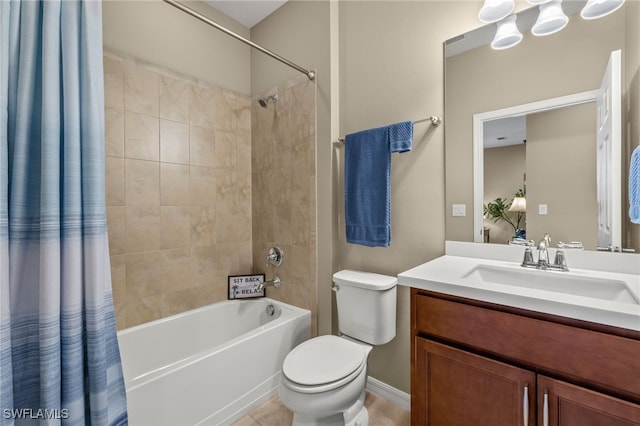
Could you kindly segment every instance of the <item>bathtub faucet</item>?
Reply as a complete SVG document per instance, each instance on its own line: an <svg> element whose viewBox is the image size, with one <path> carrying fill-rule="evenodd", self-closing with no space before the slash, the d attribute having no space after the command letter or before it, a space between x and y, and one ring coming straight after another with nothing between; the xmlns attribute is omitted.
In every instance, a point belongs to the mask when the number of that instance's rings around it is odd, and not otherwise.
<svg viewBox="0 0 640 426"><path fill-rule="evenodd" d="M269 280L261 283L260 284L258 288L258 291L260 291L267 287L272 286L276 288L280 288L281 282L280 278L276 276L273 280Z"/></svg>

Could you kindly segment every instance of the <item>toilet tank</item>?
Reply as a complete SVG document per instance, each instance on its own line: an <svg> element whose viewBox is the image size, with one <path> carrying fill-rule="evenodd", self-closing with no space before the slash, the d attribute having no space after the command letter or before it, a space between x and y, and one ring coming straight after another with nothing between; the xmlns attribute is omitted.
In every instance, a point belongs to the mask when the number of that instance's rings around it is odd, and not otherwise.
<svg viewBox="0 0 640 426"><path fill-rule="evenodd" d="M333 274L333 280L336 285L336 294L339 329L341 333L355 339L374 345L384 344L392 340L396 333L396 292L397 278L395 277L366 272L351 270L343 270Z"/></svg>

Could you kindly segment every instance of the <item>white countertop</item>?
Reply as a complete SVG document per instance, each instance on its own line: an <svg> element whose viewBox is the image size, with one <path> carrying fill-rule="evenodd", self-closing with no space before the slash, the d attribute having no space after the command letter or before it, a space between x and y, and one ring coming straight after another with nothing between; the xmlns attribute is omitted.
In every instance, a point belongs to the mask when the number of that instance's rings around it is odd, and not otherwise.
<svg viewBox="0 0 640 426"><path fill-rule="evenodd" d="M519 265L525 248L502 245L471 243L447 242L445 255L404 272L398 274L398 284L441 293L576 319L623 328L640 331L640 303L614 301L582 296L560 292L555 289L544 289L484 282L480 282L469 273L479 266L500 268L504 271L522 272L524 268ZM571 252L567 251L567 260L570 272L529 270L534 274L562 274L568 277L611 280L624 283L637 302L640 298L640 255L619 253ZM550 249L550 258L553 259L553 251ZM537 255L534 248L534 259Z"/></svg>

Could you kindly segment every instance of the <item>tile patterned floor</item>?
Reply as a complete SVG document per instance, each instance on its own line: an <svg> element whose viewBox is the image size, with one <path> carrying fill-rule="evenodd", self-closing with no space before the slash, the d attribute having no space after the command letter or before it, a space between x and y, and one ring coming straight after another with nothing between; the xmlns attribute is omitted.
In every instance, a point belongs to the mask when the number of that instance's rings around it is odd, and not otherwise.
<svg viewBox="0 0 640 426"><path fill-rule="evenodd" d="M293 414L281 402L277 395L233 424L233 426L284 426L291 425ZM410 412L373 394L367 392L365 404L369 411L369 426L410 426Z"/></svg>

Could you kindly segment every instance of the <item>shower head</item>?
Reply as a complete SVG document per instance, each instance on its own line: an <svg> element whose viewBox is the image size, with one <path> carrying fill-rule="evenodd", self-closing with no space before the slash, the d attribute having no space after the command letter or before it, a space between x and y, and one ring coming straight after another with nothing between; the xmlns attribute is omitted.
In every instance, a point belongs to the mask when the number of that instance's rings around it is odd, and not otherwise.
<svg viewBox="0 0 640 426"><path fill-rule="evenodd" d="M276 94L274 94L267 97L261 98L258 99L258 102L262 108L267 108L268 104L269 101L276 102L278 101L278 95Z"/></svg>

